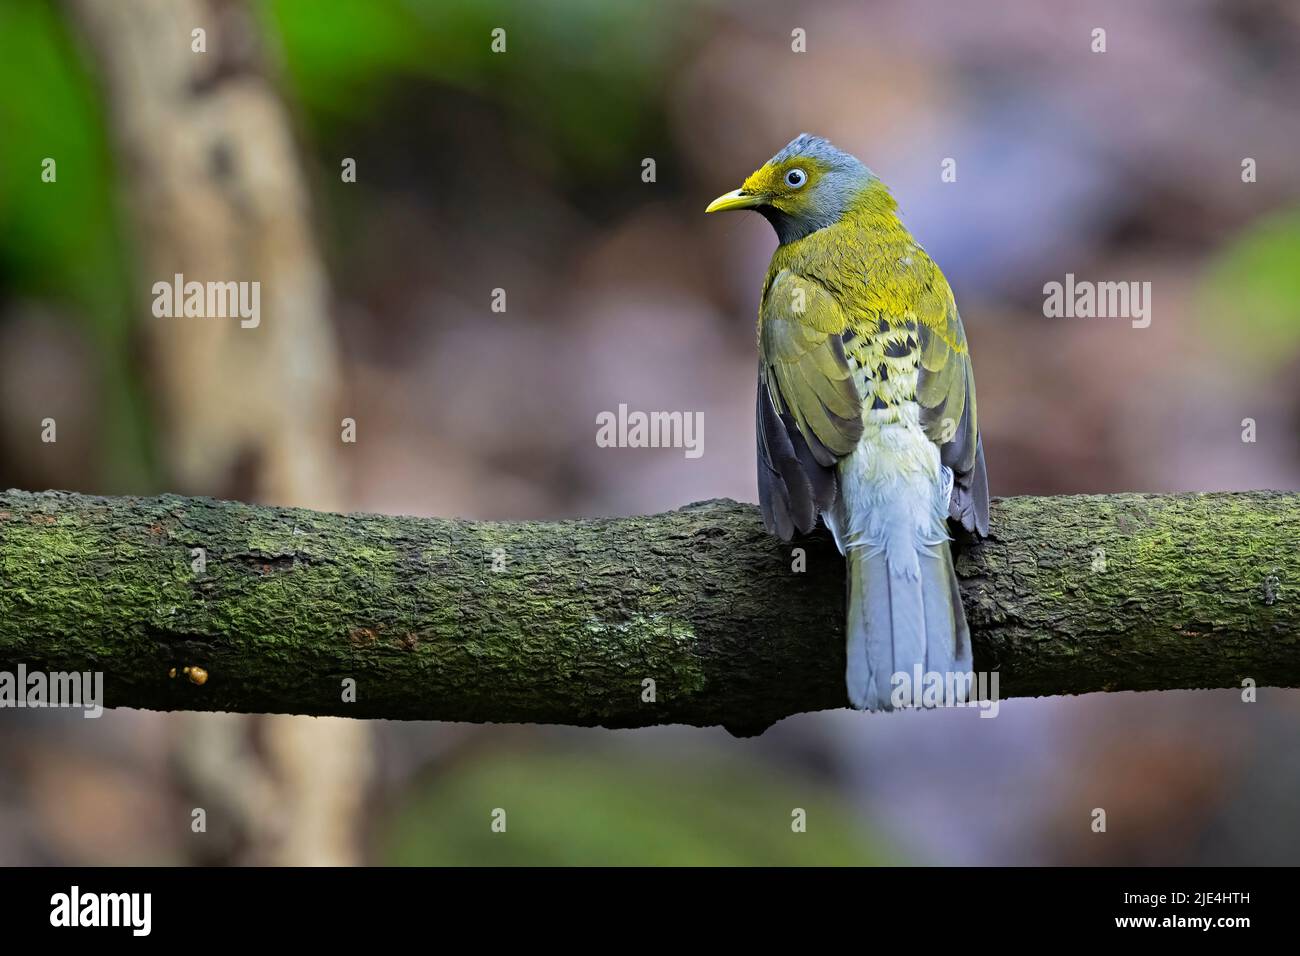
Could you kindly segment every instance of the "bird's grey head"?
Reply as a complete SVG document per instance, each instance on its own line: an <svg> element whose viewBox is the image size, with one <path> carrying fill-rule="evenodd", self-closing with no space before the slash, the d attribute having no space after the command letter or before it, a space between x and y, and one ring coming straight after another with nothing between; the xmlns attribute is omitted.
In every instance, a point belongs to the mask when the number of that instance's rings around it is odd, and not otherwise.
<svg viewBox="0 0 1300 956"><path fill-rule="evenodd" d="M805 133L795 138L748 178L740 188L717 199L707 208L707 212L746 208L761 212L772 224L781 242L788 243L838 221L852 202L873 179L871 171L855 157L837 148L825 139Z"/></svg>

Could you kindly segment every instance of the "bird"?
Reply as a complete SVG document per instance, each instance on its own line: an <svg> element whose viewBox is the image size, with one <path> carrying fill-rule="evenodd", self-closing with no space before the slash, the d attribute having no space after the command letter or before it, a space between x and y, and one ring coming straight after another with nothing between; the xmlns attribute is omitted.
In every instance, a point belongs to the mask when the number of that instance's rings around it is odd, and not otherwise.
<svg viewBox="0 0 1300 956"><path fill-rule="evenodd" d="M950 526L981 538L989 534L989 495L970 352L953 293L940 269L900 221L897 202L883 182L860 160L820 137L804 133L793 139L735 189L710 202L705 211L752 210L767 218L779 239L763 284L758 323L759 362L756 416L757 471L760 506L765 528L785 542L814 530L821 516L846 562L846 688L849 701L858 710L886 711L920 701L906 689L917 675L973 678L971 641L954 567ZM965 703L969 684L950 681L944 703Z"/></svg>

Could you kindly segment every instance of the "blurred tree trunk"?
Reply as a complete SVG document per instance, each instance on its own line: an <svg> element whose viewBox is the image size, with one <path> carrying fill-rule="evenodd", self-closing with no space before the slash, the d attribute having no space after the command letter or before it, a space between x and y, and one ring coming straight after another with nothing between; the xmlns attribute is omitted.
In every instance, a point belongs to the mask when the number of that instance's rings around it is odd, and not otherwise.
<svg viewBox="0 0 1300 956"><path fill-rule="evenodd" d="M328 281L313 237L309 198L286 108L274 89L256 21L242 0L66 0L100 68L124 191L132 219L140 280L139 315L170 486L191 492L327 509L338 509L344 500L335 455L339 443L338 362L330 325ZM237 842L251 848L255 859L291 864L352 863L369 746L364 725L352 722L269 717L256 727L262 757L255 756L246 717L193 718L179 753L202 791L242 816ZM149 306L154 282L172 283L177 274L186 282L260 282L260 323L245 329L238 318L156 317Z"/></svg>

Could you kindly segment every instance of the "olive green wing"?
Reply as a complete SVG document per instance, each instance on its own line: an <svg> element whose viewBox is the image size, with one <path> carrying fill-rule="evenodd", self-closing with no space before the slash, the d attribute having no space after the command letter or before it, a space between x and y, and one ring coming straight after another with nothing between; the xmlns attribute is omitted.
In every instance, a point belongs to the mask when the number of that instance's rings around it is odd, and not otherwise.
<svg viewBox="0 0 1300 956"><path fill-rule="evenodd" d="M819 512L829 509L838 496L837 461L854 450L862 433L861 402L841 336L848 324L835 298L814 281L782 269L767 286L760 311L760 357L756 417L758 484L761 509L767 529L785 541L814 529Z"/></svg>
<svg viewBox="0 0 1300 956"><path fill-rule="evenodd" d="M927 258L921 266L930 270L918 301L917 319L919 358L916 392L920 410L920 421L927 434L940 448L941 462L953 470L954 486L950 500L949 517L970 532L987 536L989 517L989 492L977 416L974 374L964 329L950 288L941 273Z"/></svg>

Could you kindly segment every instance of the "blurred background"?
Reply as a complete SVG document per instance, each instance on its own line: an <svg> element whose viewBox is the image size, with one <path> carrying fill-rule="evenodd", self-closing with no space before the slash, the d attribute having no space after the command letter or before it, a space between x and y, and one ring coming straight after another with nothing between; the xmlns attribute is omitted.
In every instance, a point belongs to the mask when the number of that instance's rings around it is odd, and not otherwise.
<svg viewBox="0 0 1300 956"><path fill-rule="evenodd" d="M760 284L776 239L760 216L703 217L703 208L805 129L859 155L895 190L905 221L951 279L972 345L992 491L1000 495L1300 487L1300 8L1286 0L1107 0L1066 6L1033 2L624 0L6 0L0 7L0 486L109 494L198 493L325 508L496 520L653 513L712 496L756 501L753 449L754 327ZM717 729L587 730L107 711L97 722L73 713L0 711L0 863L717 863L1262 864L1300 861L1300 691L1264 689L1251 707L1234 690L1006 701L995 721L962 711L870 717L845 711L800 715L749 741ZM151 285L174 275L263 281L262 326L153 318ZM596 414L619 407L704 412L704 454L596 446ZM1080 279L1152 282L1152 323L1043 317L1044 283ZM489 832L493 807L509 807L509 836ZM339 442L341 418L356 419L357 443ZM1092 808L1107 809L1108 833L1090 832ZM794 807L808 811L807 834L790 832ZM191 832L192 808L207 809L207 832ZM56 419L58 443L41 442L42 419Z"/></svg>

